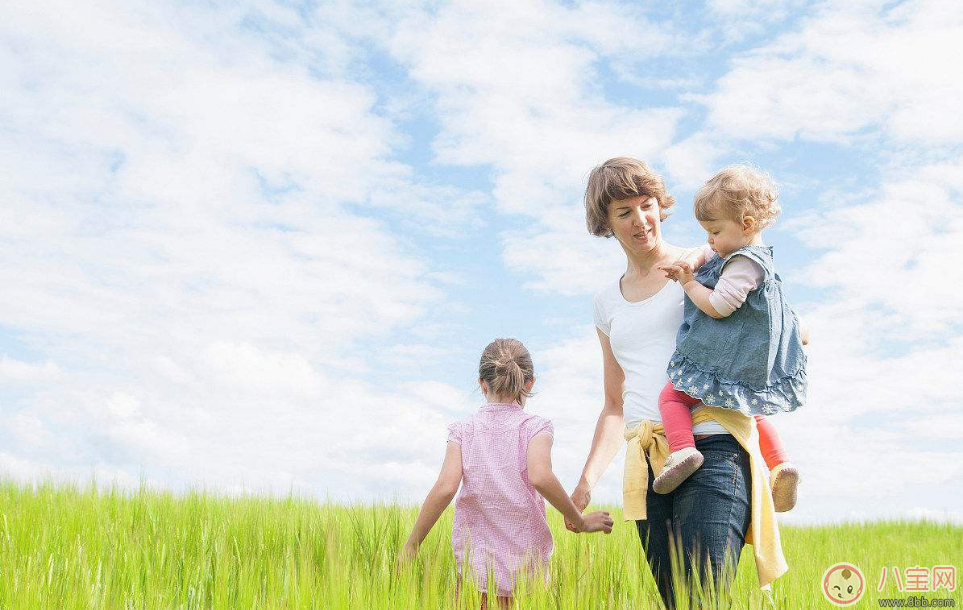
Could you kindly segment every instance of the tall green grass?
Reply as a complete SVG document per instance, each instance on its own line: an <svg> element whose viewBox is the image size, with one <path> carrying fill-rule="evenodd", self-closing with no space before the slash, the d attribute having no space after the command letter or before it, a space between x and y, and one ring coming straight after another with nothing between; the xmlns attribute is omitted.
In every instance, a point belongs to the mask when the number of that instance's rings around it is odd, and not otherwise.
<svg viewBox="0 0 963 610"><path fill-rule="evenodd" d="M324 505L304 498L225 497L199 492L182 495L146 490L131 492L48 484L29 486L0 481L0 610L45 609L314 609L367 608L426 609L455 607L455 568L450 545L451 509L428 536L415 562L398 569L395 557L416 517L417 507L380 504L349 506ZM771 601L758 590L750 547L744 550L730 593L733 608L832 608L820 591L821 576L830 565L843 560L858 565L867 576L868 592L856 607L878 607L877 597L903 597L892 584L892 574L882 595L875 592L881 567L950 564L963 568L963 527L926 522L893 522L806 528L782 527L784 547L791 570L774 585ZM515 603L515 609L578 608L658 608L656 588L646 569L634 524L622 522L618 508L611 508L617 523L612 535L575 535L565 530L559 515L550 509L549 521L556 543L548 586L533 585ZM459 607L479 607L479 593L465 586ZM961 591L950 594L943 589L926 597L952 597L962 609Z"/></svg>

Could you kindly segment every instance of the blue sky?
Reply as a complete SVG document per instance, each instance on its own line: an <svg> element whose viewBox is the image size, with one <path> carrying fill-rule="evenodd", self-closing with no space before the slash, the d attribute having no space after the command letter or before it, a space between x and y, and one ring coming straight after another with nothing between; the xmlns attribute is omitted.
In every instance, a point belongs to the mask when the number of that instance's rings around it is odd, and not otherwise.
<svg viewBox="0 0 963 610"><path fill-rule="evenodd" d="M678 203L664 230L671 242L691 246L704 239L690 211L693 191L725 163L751 162L769 171L780 185L784 214L767 234L793 305L813 326L811 403L775 421L805 476L799 505L786 522L917 516L963 521L963 412L954 381L962 354L963 126L958 110L963 84L951 59L963 53L963 16L953 2L781 2L757 0L663 3L512 1L502 2L5 3L0 21L0 283L0 473L21 480L88 480L181 489L199 485L228 492L302 493L336 500L420 499L431 485L444 451L445 423L464 417L481 403L474 380L480 350L495 336L516 336L532 349L539 380L529 408L556 421L555 467L568 488L578 476L601 404L600 354L591 319L591 295L625 269L618 243L587 235L580 201L589 169L613 155L642 157L663 174ZM620 458L601 481L596 499L619 501Z"/></svg>

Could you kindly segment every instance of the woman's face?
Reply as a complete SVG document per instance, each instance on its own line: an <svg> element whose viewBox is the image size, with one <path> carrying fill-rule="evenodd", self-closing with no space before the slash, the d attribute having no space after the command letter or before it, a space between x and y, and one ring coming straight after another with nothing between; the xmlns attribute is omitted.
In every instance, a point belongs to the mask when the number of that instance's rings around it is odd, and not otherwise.
<svg viewBox="0 0 963 610"><path fill-rule="evenodd" d="M661 242L661 210L656 198L644 195L627 199L612 201L608 207L608 223L614 235L622 244L626 250L636 253L645 253L651 251Z"/></svg>

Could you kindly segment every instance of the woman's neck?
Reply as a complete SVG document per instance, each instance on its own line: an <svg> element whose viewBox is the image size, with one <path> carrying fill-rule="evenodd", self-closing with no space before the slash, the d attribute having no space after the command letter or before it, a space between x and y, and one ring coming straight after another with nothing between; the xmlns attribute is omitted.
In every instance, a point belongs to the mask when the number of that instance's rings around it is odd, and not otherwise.
<svg viewBox="0 0 963 610"><path fill-rule="evenodd" d="M625 277L629 278L636 277L644 277L649 275L657 265L661 264L669 255L671 248L666 242L661 240L656 246L649 250L641 253L635 252L625 249L627 260L627 267Z"/></svg>

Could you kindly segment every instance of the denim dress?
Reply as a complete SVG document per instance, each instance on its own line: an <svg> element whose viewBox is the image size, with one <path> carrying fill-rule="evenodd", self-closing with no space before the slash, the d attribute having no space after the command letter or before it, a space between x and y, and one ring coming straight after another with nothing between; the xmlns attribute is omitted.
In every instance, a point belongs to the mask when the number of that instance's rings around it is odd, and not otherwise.
<svg viewBox="0 0 963 610"><path fill-rule="evenodd" d="M678 332L675 352L671 358L667 372L674 388L711 406L735 409L747 415L769 415L782 411L793 411L805 402L807 390L806 357L803 351L799 321L785 301L779 276L775 272L771 247L750 245L743 247L724 259L716 255L698 270L695 279L708 288L714 289L727 261L737 255L745 256L762 266L764 276L759 286L748 294L745 302L728 317L715 319L705 314L686 296L683 322Z"/></svg>

